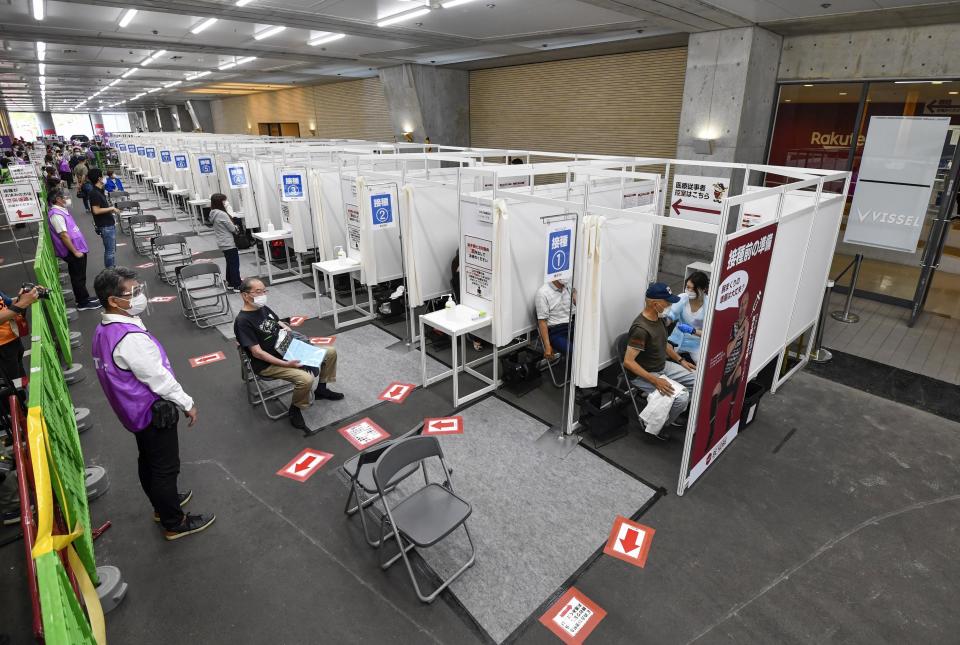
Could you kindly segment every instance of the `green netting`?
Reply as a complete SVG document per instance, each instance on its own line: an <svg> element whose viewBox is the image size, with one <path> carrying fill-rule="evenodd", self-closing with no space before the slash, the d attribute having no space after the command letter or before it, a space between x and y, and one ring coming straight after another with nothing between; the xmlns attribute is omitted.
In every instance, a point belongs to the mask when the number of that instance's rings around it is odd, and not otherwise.
<svg viewBox="0 0 960 645"><path fill-rule="evenodd" d="M45 641L46 645L96 645L89 622L81 607L59 558L56 553L51 552L36 558L37 576Z"/></svg>
<svg viewBox="0 0 960 645"><path fill-rule="evenodd" d="M64 518L67 529L72 531L78 521L85 531L73 543L78 554L92 580L96 583L97 577L86 491L85 470L73 404L57 358L51 330L41 310L32 316L32 327L33 339L31 356L29 404L31 408L39 406L46 422L50 456L49 465L52 475L53 489Z"/></svg>
<svg viewBox="0 0 960 645"><path fill-rule="evenodd" d="M58 261L54 252L45 217L39 228L37 252L34 264L34 268L37 281L50 289L50 298L41 300L41 306L53 329L63 361L68 364L72 362L72 354L69 335L69 325L66 314L66 308L59 280L60 271Z"/></svg>

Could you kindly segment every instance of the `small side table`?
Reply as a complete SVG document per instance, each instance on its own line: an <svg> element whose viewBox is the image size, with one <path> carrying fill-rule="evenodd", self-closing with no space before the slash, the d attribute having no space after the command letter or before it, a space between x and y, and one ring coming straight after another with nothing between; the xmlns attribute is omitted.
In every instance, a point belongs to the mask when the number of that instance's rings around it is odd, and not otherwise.
<svg viewBox="0 0 960 645"><path fill-rule="evenodd" d="M290 253L290 248L289 244L284 245L288 268L284 269L277 268L276 272L278 275L291 274L286 277L280 278L274 278L274 271L270 256L269 243L273 241L293 239L293 232L281 229L270 232L253 232L254 239L261 242L264 255L264 260L267 268L268 284L276 284L298 280L305 277L301 261L300 255L295 252L293 254L296 258L298 269L294 270L292 266L293 259ZM256 269L258 274L260 270L260 258L257 254L257 265Z"/></svg>
<svg viewBox="0 0 960 645"><path fill-rule="evenodd" d="M333 279L336 275L359 273L362 267L358 261L346 258L312 263L312 269L315 292L320 319L332 314L336 329L369 321L375 319L374 302L370 285L366 285L367 290L368 302L366 310L358 304L353 276L350 274L351 305L346 307L339 307L337 302ZM322 272L324 287L332 302L332 311L324 313L320 303L319 276ZM348 311L356 311L362 316L343 323L339 322L339 313Z"/></svg>
<svg viewBox="0 0 960 645"><path fill-rule="evenodd" d="M489 314L481 318L473 319L480 314L472 308L462 305L456 305L452 316L450 311L445 309L421 315L419 319L421 362L421 380L424 388L452 375L453 393L452 401L455 408L493 391L499 386L498 369L498 347L494 342L492 351L493 369L493 377L489 378L473 369L466 361L466 337L470 333L491 325L492 320ZM426 369L426 350L425 329L427 325L446 334L451 337L452 368L428 379ZM459 377L461 372L465 372L486 384L478 390L462 397L459 396ZM458 354L463 354L464 362L460 364Z"/></svg>
<svg viewBox="0 0 960 645"><path fill-rule="evenodd" d="M206 233L212 233L212 230L208 230L204 231L200 226L202 219L202 208L210 206L210 199L195 199L193 200L188 200L187 203L193 216L193 227L195 232L199 235Z"/></svg>
<svg viewBox="0 0 960 645"><path fill-rule="evenodd" d="M174 190L169 190L168 195L171 200L172 213L175 218L177 215L177 208L182 206L182 210L189 215L188 210L186 207L185 202L186 196L190 194L190 190L187 188L181 188Z"/></svg>

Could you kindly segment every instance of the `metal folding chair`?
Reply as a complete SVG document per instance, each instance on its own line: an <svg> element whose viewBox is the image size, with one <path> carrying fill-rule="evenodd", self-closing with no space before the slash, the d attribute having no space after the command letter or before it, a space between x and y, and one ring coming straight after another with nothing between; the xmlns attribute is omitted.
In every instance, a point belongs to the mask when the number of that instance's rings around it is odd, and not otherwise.
<svg viewBox="0 0 960 645"><path fill-rule="evenodd" d="M272 412L269 403L291 392L294 387L292 383L275 379L265 379L256 375L253 369L250 357L244 349L238 344L238 352L240 357L241 373L241 378L245 385L248 402L255 407L261 404L265 412L271 420L277 420L288 416L288 406L284 405L279 412Z"/></svg>
<svg viewBox="0 0 960 645"><path fill-rule="evenodd" d="M417 436L398 441L389 446L379 458L374 466L373 476L386 516L382 519L380 541L385 541L388 527L398 546L398 553L385 561L386 548L381 548L381 566L385 571L402 557L418 598L423 602L430 603L467 569L475 563L476 551L466 523L472 512L471 505L455 494L439 441L434 436ZM470 556L467 562L429 594L424 594L421 590L407 554L415 548L429 548L443 539L462 526L470 546ZM386 496L396 476L411 465L418 466L430 458L438 458L447 477L443 484L429 482L426 466L422 467L425 486L395 504Z"/></svg>
<svg viewBox="0 0 960 645"><path fill-rule="evenodd" d="M153 238L163 234L161 227L155 215L134 215L129 218L130 232L133 245L137 253L145 256L151 254L151 242Z"/></svg>
<svg viewBox="0 0 960 645"><path fill-rule="evenodd" d="M185 236L178 234L171 235L161 235L152 239L151 247L158 276L161 280L172 286L176 284L176 267L185 266L193 263L193 258Z"/></svg>
<svg viewBox="0 0 960 645"><path fill-rule="evenodd" d="M143 215L142 207L139 201L133 200L125 200L116 202L116 207L122 210L117 218L121 232L128 233L130 228L129 219L134 216Z"/></svg>
<svg viewBox="0 0 960 645"><path fill-rule="evenodd" d="M232 310L227 294L226 285L217 265L208 263L196 263L175 268L179 298L183 314L200 328L206 328L232 320Z"/></svg>
<svg viewBox="0 0 960 645"><path fill-rule="evenodd" d="M637 420L640 421L640 413L642 409L637 403L637 399L645 400L646 395L632 384L632 377L623 365L623 358L625 354L628 342L629 335L625 333L618 336L614 342L614 350L615 356L619 357L618 362L619 374L617 378L617 382L614 388L618 394L628 396L632 403Z"/></svg>
<svg viewBox="0 0 960 645"><path fill-rule="evenodd" d="M381 540L371 535L367 525L366 508L380 499L373 477L374 464L388 447L397 441L417 435L422 431L423 423L397 438L383 441L362 451L349 459L340 467L350 480L350 486L344 512L349 517L359 512L361 524L366 542L375 549L381 545ZM418 470L418 465L411 465L396 474L392 482L388 484L388 492L392 491L395 486Z"/></svg>
<svg viewBox="0 0 960 645"><path fill-rule="evenodd" d="M557 388L563 388L567 380L562 373L559 379L556 373L559 370L563 357L558 354L556 358L552 359L548 359L544 356L543 361L546 369L550 375L553 385ZM536 326L536 339L531 348L543 354L545 350L545 343L540 332L538 323ZM534 320L537 321L537 315L535 310L534 315Z"/></svg>

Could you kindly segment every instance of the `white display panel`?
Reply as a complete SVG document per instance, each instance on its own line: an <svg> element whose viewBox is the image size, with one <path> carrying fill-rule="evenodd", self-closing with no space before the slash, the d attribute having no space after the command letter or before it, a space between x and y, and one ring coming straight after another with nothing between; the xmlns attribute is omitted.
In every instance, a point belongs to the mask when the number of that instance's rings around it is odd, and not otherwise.
<svg viewBox="0 0 960 645"><path fill-rule="evenodd" d="M457 207L459 194L455 185L425 184L416 183L412 189L416 216L413 220L413 230L402 229L405 243L411 236L415 255L416 272L421 297L426 300L450 292L451 264L458 250L459 226ZM405 267L409 278L410 268Z"/></svg>
<svg viewBox="0 0 960 645"><path fill-rule="evenodd" d="M819 314L829 270L835 249L838 231L842 217L844 201L840 196L822 197L819 209L815 217L805 258L786 340L788 342L815 323Z"/></svg>
<svg viewBox="0 0 960 645"><path fill-rule="evenodd" d="M312 215L316 221L315 231L324 231L318 235L319 239L317 243L320 250L322 261L336 258L335 250L338 246L347 251L346 230L346 224L343 206L340 175L338 171L316 168L308 169L311 185L311 205Z"/></svg>

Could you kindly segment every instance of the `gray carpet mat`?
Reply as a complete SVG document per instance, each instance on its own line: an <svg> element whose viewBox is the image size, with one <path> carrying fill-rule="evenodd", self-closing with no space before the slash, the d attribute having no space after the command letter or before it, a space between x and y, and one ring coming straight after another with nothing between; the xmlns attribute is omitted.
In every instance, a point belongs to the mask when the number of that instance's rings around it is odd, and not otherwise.
<svg viewBox="0 0 960 645"><path fill-rule="evenodd" d="M450 586L451 591L498 644L503 641L605 543L617 515L633 516L656 492L585 449L578 448L561 460L542 451L533 443L548 428L525 413L492 396L462 411L464 434L440 438L456 493L472 505L473 512L467 523L477 550L477 562ZM469 556L469 545L461 528L433 547L418 552L442 579L458 569ZM422 478L419 473L405 482L398 493L401 497L420 485Z"/></svg>

